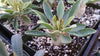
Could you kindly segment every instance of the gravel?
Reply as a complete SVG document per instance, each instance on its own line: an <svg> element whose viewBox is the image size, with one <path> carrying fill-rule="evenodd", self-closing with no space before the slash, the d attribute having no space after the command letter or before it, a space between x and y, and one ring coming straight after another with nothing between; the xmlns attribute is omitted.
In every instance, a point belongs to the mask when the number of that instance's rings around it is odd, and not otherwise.
<svg viewBox="0 0 100 56"><path fill-rule="evenodd" d="M82 47L86 42L89 37L88 35L88 37L84 37L80 38L73 36L72 37L73 41L72 39L72 43L68 44L65 44L61 46L54 46L52 43L52 41L50 37L35 37L37 36L31 38L33 38L31 41L27 41L26 44L30 47L36 51L41 49L45 49L45 55L43 56L66 56L66 55L70 56L74 56L78 54Z"/></svg>

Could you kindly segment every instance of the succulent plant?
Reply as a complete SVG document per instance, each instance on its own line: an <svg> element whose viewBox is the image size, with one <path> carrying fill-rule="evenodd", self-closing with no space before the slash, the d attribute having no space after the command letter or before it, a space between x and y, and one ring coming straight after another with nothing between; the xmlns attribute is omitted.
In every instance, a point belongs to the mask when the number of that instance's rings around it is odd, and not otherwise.
<svg viewBox="0 0 100 56"><path fill-rule="evenodd" d="M42 32L37 30L33 30L27 31L25 33L26 35L37 36L50 36L53 40L53 44L55 45L59 45L71 43L72 39L71 39L70 35L74 35L80 37L86 36L92 34L96 32L94 29L89 28L85 28L86 26L82 24L76 23L78 24L74 24L70 26L69 26L74 17L74 16L78 9L82 0L77 1L72 7L73 8L66 10L68 11L64 11L65 9L64 5L62 0L60 1L59 2L59 3L57 7L57 14L53 16L52 11L51 13L51 9L49 5L45 0L43 3L43 7L45 15L40 12L36 10L32 10L39 16L40 20L37 22L40 24L43 26L44 26L46 32ZM45 16L46 14L46 18Z"/></svg>
<svg viewBox="0 0 100 56"><path fill-rule="evenodd" d="M30 24L31 22L31 21L27 15L30 11L29 9L31 4L32 4L32 1L30 0L5 0L9 6L5 7L0 7L0 8L4 10L1 10L5 12L6 13L2 13L0 19L2 19L7 18L8 22L6 23L8 24L12 22L13 22L13 26L16 31L18 28L18 20L22 21L21 22L21 25L24 20L25 22Z"/></svg>
<svg viewBox="0 0 100 56"><path fill-rule="evenodd" d="M23 56L23 45L22 36L19 34L15 34L17 35L13 35L11 38L11 41L13 50L14 56L17 56L15 55L19 56Z"/></svg>

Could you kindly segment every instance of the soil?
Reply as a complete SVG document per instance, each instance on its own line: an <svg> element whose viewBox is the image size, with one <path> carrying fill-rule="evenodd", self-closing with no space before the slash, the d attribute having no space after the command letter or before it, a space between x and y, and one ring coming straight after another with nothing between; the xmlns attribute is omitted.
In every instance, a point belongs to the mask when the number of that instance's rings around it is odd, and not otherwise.
<svg viewBox="0 0 100 56"><path fill-rule="evenodd" d="M30 41L26 42L27 45L36 51L37 51L41 49L45 49L45 55L43 56L76 56L78 54L82 47L86 42L89 38L91 36L85 37L81 37L83 38L78 37L80 38L73 36L71 36L73 40L72 41L70 44L65 44L61 46L55 46L53 45L50 37L31 37L34 38Z"/></svg>
<svg viewBox="0 0 100 56"><path fill-rule="evenodd" d="M87 26L91 28L93 28L97 23L98 22L100 21L100 9L98 9L90 7L86 7L86 9L85 13L82 17L78 18L75 18L73 21L77 23L81 23L86 25Z"/></svg>

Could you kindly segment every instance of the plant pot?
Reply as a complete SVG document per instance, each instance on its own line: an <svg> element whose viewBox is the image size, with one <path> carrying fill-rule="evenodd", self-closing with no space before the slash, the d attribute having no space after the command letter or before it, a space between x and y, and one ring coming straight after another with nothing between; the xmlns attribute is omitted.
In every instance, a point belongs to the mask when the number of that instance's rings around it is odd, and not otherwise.
<svg viewBox="0 0 100 56"><path fill-rule="evenodd" d="M3 37L3 39L9 43L10 45L11 43L11 36L14 35L13 33L6 28L0 24L0 33ZM25 44L23 44L23 49L31 56L33 56L35 52L34 50L33 50ZM24 37L23 40L24 43L26 40L27 39L30 37Z"/></svg>
<svg viewBox="0 0 100 56"><path fill-rule="evenodd" d="M95 56L97 49L100 47L100 43L99 45L100 42L98 38L100 35L100 23L99 25L97 31L92 37L89 41L89 43L87 47L85 49L83 53L83 56ZM96 51L94 51L95 49ZM93 52L94 52L94 53L93 54Z"/></svg>

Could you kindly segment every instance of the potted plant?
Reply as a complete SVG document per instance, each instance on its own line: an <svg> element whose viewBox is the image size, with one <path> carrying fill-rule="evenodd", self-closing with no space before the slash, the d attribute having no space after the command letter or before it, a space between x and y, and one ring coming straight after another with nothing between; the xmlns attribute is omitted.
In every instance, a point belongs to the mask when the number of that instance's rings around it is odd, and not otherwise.
<svg viewBox="0 0 100 56"><path fill-rule="evenodd" d="M40 20L37 22L42 25L42 28L44 28L45 32L42 32L38 30L34 30L26 31L25 33L26 35L35 36L39 36L37 37L43 36L47 36L51 37L53 45L61 46L62 45L71 43L72 39L70 36L71 35L77 36L80 37L86 36L92 34L96 32L94 29L89 28L85 28L86 26L82 24L76 23L78 24L74 24L70 26L69 25L74 17L74 16L76 12L79 7L81 0L80 0L76 2L71 9L66 11L68 13L64 13L64 8L65 10L64 6L63 1L60 1L57 7L57 14L53 16L52 12L51 14L51 9L49 5L46 1L43 2L43 6L44 12L46 16L46 17L40 12L36 10L31 10L34 12L40 17ZM64 18L64 15L68 15L66 16Z"/></svg>

